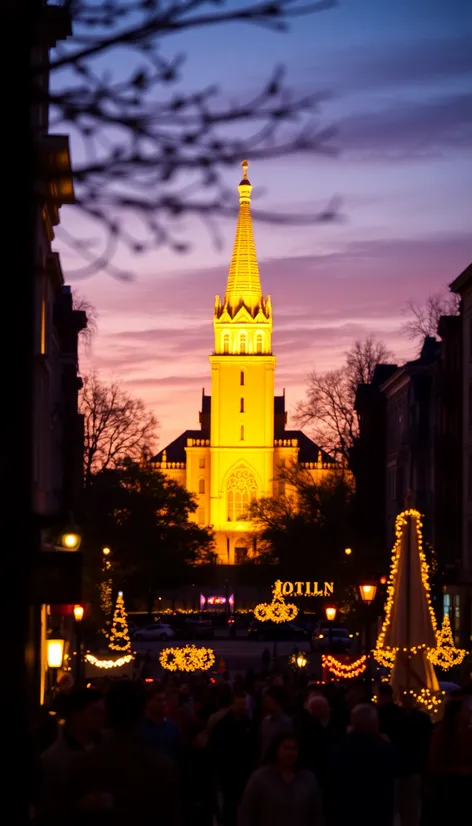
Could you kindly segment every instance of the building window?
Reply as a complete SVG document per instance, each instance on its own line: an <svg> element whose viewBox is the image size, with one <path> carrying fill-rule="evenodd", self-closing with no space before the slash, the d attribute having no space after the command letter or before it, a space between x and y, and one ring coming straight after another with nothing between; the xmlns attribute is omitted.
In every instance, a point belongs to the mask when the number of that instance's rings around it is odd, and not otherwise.
<svg viewBox="0 0 472 826"><path fill-rule="evenodd" d="M252 500L256 497L257 489L255 479L252 473L246 468L241 467L232 474L228 482L227 491L227 503L228 521L232 522L239 521L246 519L246 513Z"/></svg>
<svg viewBox="0 0 472 826"><path fill-rule="evenodd" d="M258 354L262 354L262 347L263 343L262 336L261 334L258 334L256 338L256 353Z"/></svg>
<svg viewBox="0 0 472 826"><path fill-rule="evenodd" d="M223 339L223 350L224 354L228 354L229 352L229 335L225 335Z"/></svg>
<svg viewBox="0 0 472 826"><path fill-rule="evenodd" d="M244 413L244 398L241 397L240 400L240 413Z"/></svg>
<svg viewBox="0 0 472 826"><path fill-rule="evenodd" d="M241 371L240 374L240 386L244 386L245 384L245 375L244 371Z"/></svg>
<svg viewBox="0 0 472 826"><path fill-rule="evenodd" d="M204 494L205 492L205 481L202 477L200 480L199 478L199 494Z"/></svg>
<svg viewBox="0 0 472 826"><path fill-rule="evenodd" d="M203 507L199 507L197 513L198 525L202 526L205 525L205 510Z"/></svg>
<svg viewBox="0 0 472 826"><path fill-rule="evenodd" d="M285 481L283 480L279 480L278 485L278 492L279 496L285 496Z"/></svg>
<svg viewBox="0 0 472 826"><path fill-rule="evenodd" d="M244 441L244 425L241 425L240 430L240 440L243 441Z"/></svg>
<svg viewBox="0 0 472 826"><path fill-rule="evenodd" d="M443 615L445 615L450 616L451 604L451 599L450 594L446 593L443 596Z"/></svg>
<svg viewBox="0 0 472 826"><path fill-rule="evenodd" d="M201 456L199 459L199 467L200 469L204 469L205 467L205 457Z"/></svg>
<svg viewBox="0 0 472 826"><path fill-rule="evenodd" d="M235 564L243 564L247 560L248 554L248 547L238 547L238 545L235 549Z"/></svg>
<svg viewBox="0 0 472 826"><path fill-rule="evenodd" d="M246 337L245 335L241 335L240 342L240 352L241 354L245 354L246 352Z"/></svg>

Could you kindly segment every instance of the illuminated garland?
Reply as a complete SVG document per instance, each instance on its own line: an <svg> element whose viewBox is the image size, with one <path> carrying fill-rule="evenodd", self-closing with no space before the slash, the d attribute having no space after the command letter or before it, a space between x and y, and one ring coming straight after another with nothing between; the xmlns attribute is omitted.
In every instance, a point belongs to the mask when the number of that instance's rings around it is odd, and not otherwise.
<svg viewBox="0 0 472 826"><path fill-rule="evenodd" d="M89 653L85 654L85 660L94 666L105 670L121 667L126 664L130 663L133 659L133 654L128 654L119 658L115 660L107 659L100 659Z"/></svg>
<svg viewBox="0 0 472 826"><path fill-rule="evenodd" d="M276 623L290 622L298 615L298 609L296 605L292 603L286 603L280 590L275 586L273 592L273 598L271 603L262 603L257 605L254 610L255 619L261 622L272 621Z"/></svg>
<svg viewBox="0 0 472 826"><path fill-rule="evenodd" d="M449 616L445 614L443 620L442 627L437 633L436 637L437 641L437 648L429 651L427 656L434 665L439 667L443 670L447 670L462 663L468 652L463 649L459 649L455 648Z"/></svg>
<svg viewBox="0 0 472 826"><path fill-rule="evenodd" d="M213 650L208 648L198 648L193 645L189 645L182 648L166 648L161 651L159 659L161 665L165 670L172 671L181 671L190 672L207 670L213 666L215 662L215 655Z"/></svg>
<svg viewBox="0 0 472 826"><path fill-rule="evenodd" d="M398 649L384 646L385 637L390 621L396 587L403 531L408 523L408 517L412 517L415 521L419 556L421 569L421 576L434 632L438 630L430 596L429 571L427 561L423 549L421 514L415 509L409 509L402 512L396 517L395 532L396 539L392 553L392 560L387 589L387 596L385 608L385 616L375 649L373 653L377 661L385 667L389 668L393 666ZM413 654L427 647L424 644L403 650Z"/></svg>
<svg viewBox="0 0 472 826"><path fill-rule="evenodd" d="M424 707L427 712L439 712L446 695L445 691L434 692L428 688L423 688L419 691L411 690L402 692L405 697L408 694L412 696L417 704Z"/></svg>
<svg viewBox="0 0 472 826"><path fill-rule="evenodd" d="M118 592L110 635L109 646L111 650L127 653L131 652L131 642L129 634L128 625L124 601L122 592Z"/></svg>
<svg viewBox="0 0 472 826"><path fill-rule="evenodd" d="M339 679L353 679L357 677L365 671L367 666L367 655L362 655L357 661L350 663L343 663L331 655L322 655L322 667L327 669Z"/></svg>

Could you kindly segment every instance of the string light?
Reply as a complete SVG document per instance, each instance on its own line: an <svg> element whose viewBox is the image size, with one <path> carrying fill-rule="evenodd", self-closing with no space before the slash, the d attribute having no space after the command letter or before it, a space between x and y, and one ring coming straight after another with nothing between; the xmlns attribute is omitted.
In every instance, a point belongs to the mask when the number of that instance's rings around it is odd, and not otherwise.
<svg viewBox="0 0 472 826"><path fill-rule="evenodd" d="M215 662L215 655L213 650L205 647L198 648L194 644L180 648L166 648L161 651L159 659L161 665L165 670L172 671L181 671L190 672L207 670L213 666Z"/></svg>
<svg viewBox="0 0 472 826"><path fill-rule="evenodd" d="M365 671L367 666L367 656L363 655L357 660L351 663L343 663L331 655L322 655L322 667L327 669L339 679L353 679L357 677Z"/></svg>
<svg viewBox="0 0 472 826"><path fill-rule="evenodd" d="M433 664L443 670L447 670L462 663L468 652L463 649L458 649L455 647L449 615L445 614L443 620L442 627L437 633L436 637L437 641L437 648L429 651L427 656Z"/></svg>
<svg viewBox="0 0 472 826"><path fill-rule="evenodd" d="M109 647L112 650L127 653L131 652L131 642L129 634L127 618L123 596L123 592L119 592L117 597L110 636Z"/></svg>
<svg viewBox="0 0 472 826"><path fill-rule="evenodd" d="M395 526L395 535L396 539L392 553L392 562L387 587L387 597L385 607L385 616L379 636L373 654L377 661L385 667L389 668L393 666L398 648L386 647L384 643L387 630L390 623L396 588L403 532L408 523L409 516L414 519L416 531L422 581L430 614L433 630L437 633L437 624L431 601L429 578L429 570L423 546L421 514L415 509L409 509L402 512L397 516ZM413 655L422 650L426 650L426 644L400 649Z"/></svg>
<svg viewBox="0 0 472 826"><path fill-rule="evenodd" d="M121 667L129 663L133 660L133 654L128 654L119 658L115 660L109 659L100 659L89 653L85 654L85 660L94 666L103 669L107 670Z"/></svg>
<svg viewBox="0 0 472 826"><path fill-rule="evenodd" d="M276 623L280 623L293 621L298 613L298 609L296 605L292 603L286 603L280 590L278 589L276 584L273 590L273 598L271 603L261 603L256 606L254 610L254 615L257 620L261 622L271 621Z"/></svg>
<svg viewBox="0 0 472 826"><path fill-rule="evenodd" d="M429 712L439 712L446 695L446 691L437 691L435 692L428 688L425 687L418 691L410 689L403 692L403 696L410 695L418 705L424 706L425 710Z"/></svg>

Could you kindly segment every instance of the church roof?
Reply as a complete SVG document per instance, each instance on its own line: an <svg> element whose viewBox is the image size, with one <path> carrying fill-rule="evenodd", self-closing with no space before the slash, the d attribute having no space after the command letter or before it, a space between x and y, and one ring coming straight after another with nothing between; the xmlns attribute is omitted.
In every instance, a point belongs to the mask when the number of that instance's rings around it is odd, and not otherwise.
<svg viewBox="0 0 472 826"><path fill-rule="evenodd" d="M225 296L225 303L230 309L232 315L243 305L251 311L262 305L263 301L250 209L250 205L252 186L247 177L248 162L243 160L243 178L238 188L239 192L240 206L233 251Z"/></svg>
<svg viewBox="0 0 472 826"><path fill-rule="evenodd" d="M186 430L175 439L168 445L160 451L152 458L151 462L162 462L163 453L166 452L166 458L167 462L173 462L186 463L186 457L185 448L187 444L187 439L206 439L210 437L201 430Z"/></svg>

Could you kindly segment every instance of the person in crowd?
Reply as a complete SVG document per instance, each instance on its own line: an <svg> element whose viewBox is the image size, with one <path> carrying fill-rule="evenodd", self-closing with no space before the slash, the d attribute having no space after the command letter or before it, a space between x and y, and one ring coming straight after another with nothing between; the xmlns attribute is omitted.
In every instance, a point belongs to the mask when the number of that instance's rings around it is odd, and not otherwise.
<svg viewBox="0 0 472 826"><path fill-rule="evenodd" d="M315 775L321 788L324 787L326 770L333 745L333 736L329 727L330 719L330 709L329 704L325 697L318 693L310 692L302 709L294 716L293 723L294 731L298 739L300 750L300 765L304 768L311 770Z"/></svg>
<svg viewBox="0 0 472 826"><path fill-rule="evenodd" d="M264 761L269 748L273 740L281 733L286 733L293 730L291 718L285 713L284 709L286 702L286 698L284 690L281 685L272 685L264 692L262 706L263 718L260 725L260 751L262 763Z"/></svg>
<svg viewBox="0 0 472 826"><path fill-rule="evenodd" d="M148 824L162 823L168 826L177 826L180 822L179 791L174 770L169 760L142 742L140 728L147 702L142 684L132 681L119 681L111 686L105 698L108 731L106 736L94 750L80 754L69 764L67 792L68 810L61 822L71 826L128 826L133 823Z"/></svg>
<svg viewBox="0 0 472 826"><path fill-rule="evenodd" d="M73 690L65 699L64 705L65 723L59 727L57 740L43 752L40 758L39 798L38 809L40 821L47 823L48 819L54 820L55 813L61 811L66 774L70 763L78 753L94 748L101 739L105 722L105 707L102 693L94 689Z"/></svg>
<svg viewBox="0 0 472 826"><path fill-rule="evenodd" d="M351 715L351 726L344 742L333 756L329 770L325 798L329 825L335 826L393 826L394 818L394 805L395 779L397 771L397 761L395 749L380 732L378 712L373 704L362 704L353 708Z"/></svg>
<svg viewBox="0 0 472 826"><path fill-rule="evenodd" d="M162 687L158 684L153 684L148 690L146 695L145 716L141 724L141 735L144 743L153 748L173 761L178 761L180 754L182 739L178 725L166 717L166 696Z"/></svg>
<svg viewBox="0 0 472 826"><path fill-rule="evenodd" d="M216 797L214 785L211 781L213 770L210 751L207 747L208 743L208 733L204 723L197 720L188 731L182 755L181 766L181 784L183 791L183 813L184 823L189 826L213 826L213 816L216 809Z"/></svg>
<svg viewBox="0 0 472 826"><path fill-rule="evenodd" d="M218 709L212 714L211 714L208 720L208 731L211 732L215 725L225 716L232 706L233 699L231 687L228 683L224 682L218 687L217 698Z"/></svg>
<svg viewBox="0 0 472 826"><path fill-rule="evenodd" d="M465 823L464 814L471 811L472 767L472 695L459 692L446 701L443 720L436 726L431 739L429 761L429 793L427 797L427 808L423 822L429 826L435 826L449 822Z"/></svg>
<svg viewBox="0 0 472 826"><path fill-rule="evenodd" d="M293 734L282 732L274 736L268 749L264 766L255 771L247 784L238 813L237 826L322 826L322 811L320 791L316 779L310 771L300 768L298 764L299 753L297 740Z"/></svg>
<svg viewBox="0 0 472 826"><path fill-rule="evenodd" d="M178 728L182 739L186 739L189 732L193 731L195 716L193 712L188 705L182 703L179 691L173 688L166 690L166 697L165 718L170 722L175 724Z"/></svg>
<svg viewBox="0 0 472 826"><path fill-rule="evenodd" d="M247 696L244 690L238 689L234 693L231 707L210 732L209 745L213 767L213 774L219 794L222 819L224 826L235 826L237 809L241 799L245 786L255 764L257 744L254 728L247 712Z"/></svg>

